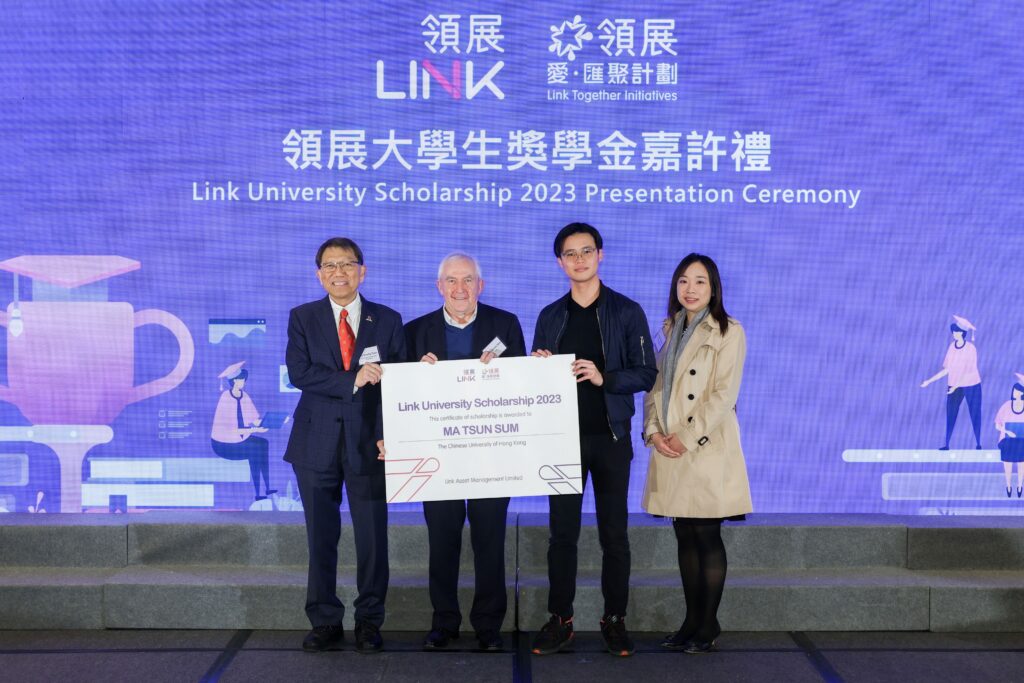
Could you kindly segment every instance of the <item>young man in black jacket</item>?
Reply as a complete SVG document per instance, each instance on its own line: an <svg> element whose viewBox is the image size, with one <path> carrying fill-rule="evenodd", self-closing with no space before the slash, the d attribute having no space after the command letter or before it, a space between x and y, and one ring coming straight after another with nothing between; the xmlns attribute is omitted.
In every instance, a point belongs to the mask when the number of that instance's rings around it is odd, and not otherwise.
<svg viewBox="0 0 1024 683"><path fill-rule="evenodd" d="M532 355L576 354L573 371L577 379L582 475L584 488L589 474L593 481L599 537L602 549L602 589L605 605L600 629L608 652L618 656L630 656L635 649L624 623L628 598L630 555L627 527L627 497L632 451L630 425L634 410L633 394L652 389L657 375L656 360L646 317L639 304L602 284L597 273L603 254L603 241L597 229L585 223L570 223L555 237L554 250L558 263L570 280L570 292L542 310L537 320ZM548 555L549 590L548 607L551 616L533 641L532 652L539 655L557 652L573 643L573 613L577 568L577 546L581 525L582 494L549 496L550 536Z"/></svg>

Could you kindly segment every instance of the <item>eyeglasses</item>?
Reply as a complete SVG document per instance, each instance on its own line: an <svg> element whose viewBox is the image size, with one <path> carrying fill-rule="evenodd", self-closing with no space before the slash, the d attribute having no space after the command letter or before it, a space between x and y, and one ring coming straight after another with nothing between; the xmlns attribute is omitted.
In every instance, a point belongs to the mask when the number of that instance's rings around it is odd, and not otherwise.
<svg viewBox="0 0 1024 683"><path fill-rule="evenodd" d="M320 265L320 269L326 273L332 273L339 270L349 272L356 270L361 264L354 261L350 261L348 262L325 262Z"/></svg>
<svg viewBox="0 0 1024 683"><path fill-rule="evenodd" d="M579 250L567 250L562 252L561 257L564 260L569 260L574 261L580 258L588 259L597 252L596 248L587 246Z"/></svg>

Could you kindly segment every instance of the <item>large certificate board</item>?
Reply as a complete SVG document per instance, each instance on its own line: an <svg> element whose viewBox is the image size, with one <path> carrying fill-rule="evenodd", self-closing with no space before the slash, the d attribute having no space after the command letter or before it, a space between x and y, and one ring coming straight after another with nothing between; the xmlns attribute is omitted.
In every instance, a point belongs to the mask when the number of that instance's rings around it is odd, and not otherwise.
<svg viewBox="0 0 1024 683"><path fill-rule="evenodd" d="M388 502L401 502L582 493L576 384L571 369L573 355L558 355L547 358L526 357L498 358L485 365L478 360L386 364L382 382L384 433L387 456L385 464Z"/></svg>

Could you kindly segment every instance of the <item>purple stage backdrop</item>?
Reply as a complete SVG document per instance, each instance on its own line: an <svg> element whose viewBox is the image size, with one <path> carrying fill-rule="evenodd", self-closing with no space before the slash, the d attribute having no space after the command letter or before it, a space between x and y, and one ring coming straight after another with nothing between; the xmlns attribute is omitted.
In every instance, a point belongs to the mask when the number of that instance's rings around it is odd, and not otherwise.
<svg viewBox="0 0 1024 683"><path fill-rule="evenodd" d="M538 311L568 288L551 252L552 237L567 221L589 221L606 237L602 280L642 303L654 328L661 327L673 266L691 250L709 254L721 265L727 308L747 329L748 353L738 410L756 511L1008 514L1024 513L1024 499L1007 498L996 419L1011 425L1024 402L1007 403L1024 365L1022 156L1016 146L1024 110L1020 3L838 2L585 3L437 3L323 0L276 4L181 2L13 2L4 7L1 206L5 222L0 253L0 511L106 511L159 508L292 509L298 504L291 469L281 460L290 424L268 431L270 498L255 501L248 462L218 457L209 438L224 368L244 360L249 393L259 413L291 412L298 398L283 369L288 309L324 294L315 277L314 250L329 235L350 235L366 253L365 294L412 319L441 305L434 283L439 258L456 248L476 254L483 266L485 302L518 313L529 343ZM629 509L638 510L648 460L636 418ZM515 499L513 510L547 511L544 498ZM958 410L946 451L947 411Z"/></svg>

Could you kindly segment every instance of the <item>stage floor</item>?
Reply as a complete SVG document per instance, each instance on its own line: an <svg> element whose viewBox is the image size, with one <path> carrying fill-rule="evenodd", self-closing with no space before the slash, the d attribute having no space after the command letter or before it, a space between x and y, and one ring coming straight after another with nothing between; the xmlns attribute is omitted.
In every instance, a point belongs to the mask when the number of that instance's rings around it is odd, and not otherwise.
<svg viewBox="0 0 1024 683"><path fill-rule="evenodd" d="M603 651L598 633L579 633L574 651L540 658L528 654L529 633L505 633L506 652L490 654L472 652L473 639L466 636L458 642L465 648L425 654L419 648L423 633L384 632L386 650L378 655L360 655L350 650L310 655L299 650L303 631L92 630L88 631L0 631L0 670L3 682L24 683L40 681L84 682L281 681L511 681L515 682L585 680L589 683L647 680L676 681L897 681L901 683L948 681L1017 681L1024 666L1024 633L836 632L726 632L720 640L720 651L699 657L663 651L656 646L663 634L635 634L638 653L629 659L614 658Z"/></svg>

